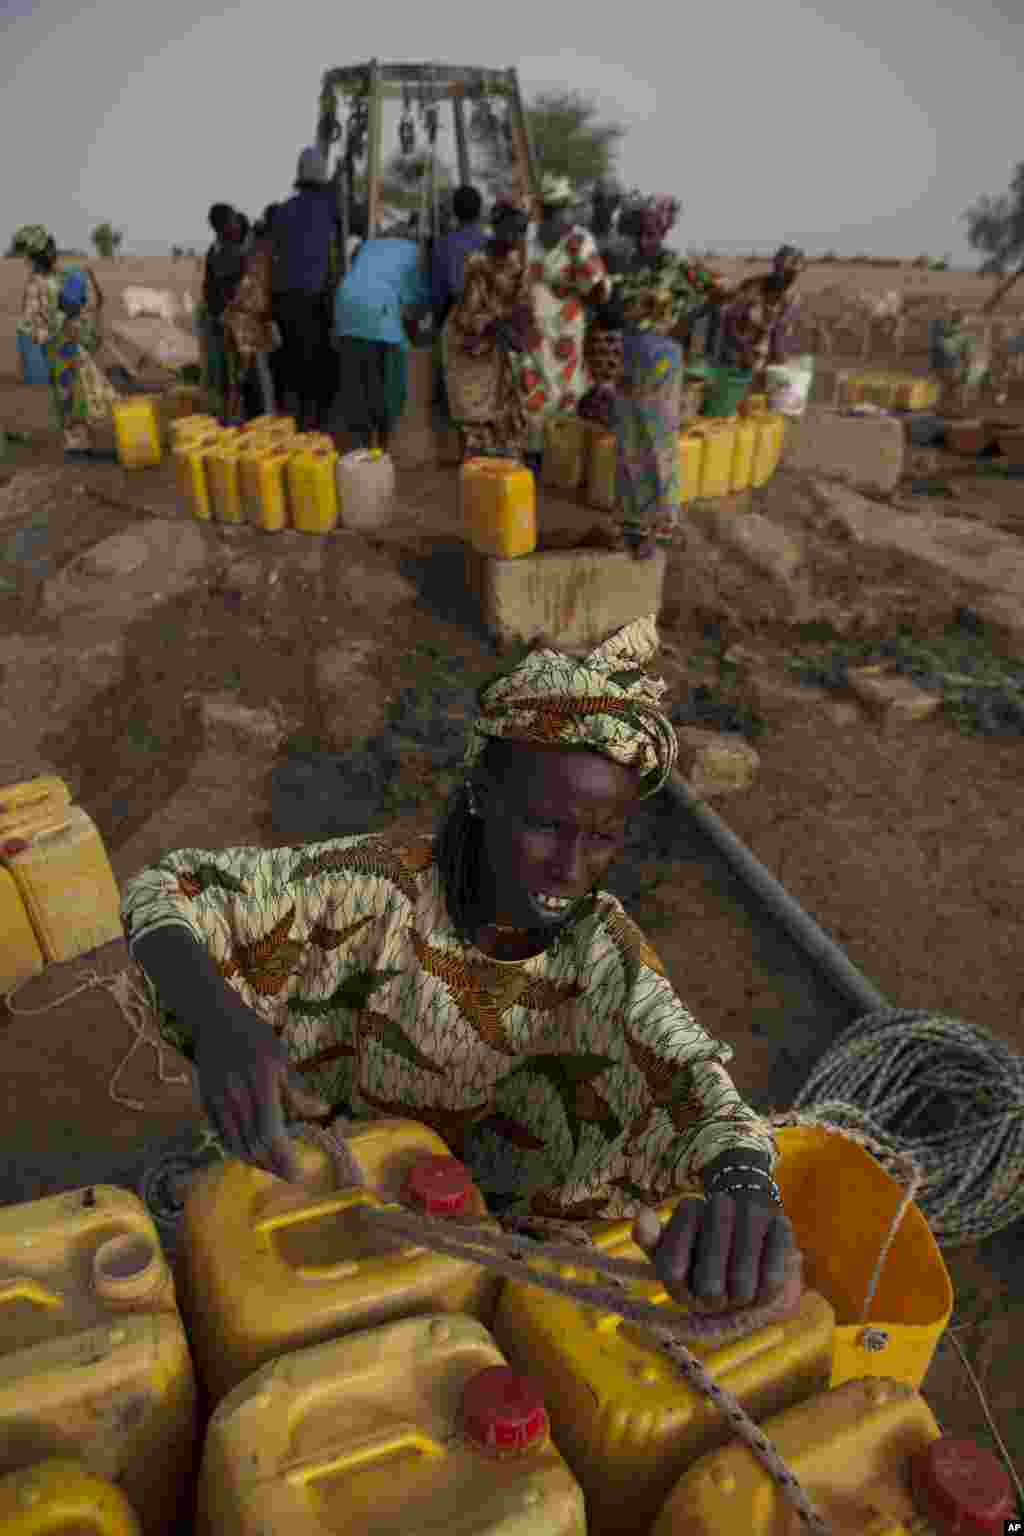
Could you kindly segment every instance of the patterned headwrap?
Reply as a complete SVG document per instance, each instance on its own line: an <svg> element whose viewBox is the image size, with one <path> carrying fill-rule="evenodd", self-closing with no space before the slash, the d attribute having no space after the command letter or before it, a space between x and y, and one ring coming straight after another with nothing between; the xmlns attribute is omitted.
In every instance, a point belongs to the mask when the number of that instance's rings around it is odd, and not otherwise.
<svg viewBox="0 0 1024 1536"><path fill-rule="evenodd" d="M649 798L663 786L675 763L679 746L672 723L658 704L667 686L663 680L647 677L642 666L658 649L656 614L651 614L622 628L582 660L548 649L535 650L510 672L480 689L477 714L463 766L468 779L491 738L553 746L585 747L623 765L640 769L643 780L642 798Z"/></svg>
<svg viewBox="0 0 1024 1536"><path fill-rule="evenodd" d="M37 256L42 254L50 244L52 238L49 232L44 226L37 224L32 224L21 227L15 235L13 244L15 249L27 256Z"/></svg>
<svg viewBox="0 0 1024 1536"><path fill-rule="evenodd" d="M540 203L545 206L568 206L574 201L575 193L571 182L568 177L554 175L549 173L543 176L540 189Z"/></svg>

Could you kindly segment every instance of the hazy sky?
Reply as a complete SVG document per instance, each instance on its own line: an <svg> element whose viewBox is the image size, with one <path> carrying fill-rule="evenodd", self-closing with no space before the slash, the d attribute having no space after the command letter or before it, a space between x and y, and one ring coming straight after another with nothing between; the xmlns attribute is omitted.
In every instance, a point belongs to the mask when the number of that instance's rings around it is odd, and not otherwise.
<svg viewBox="0 0 1024 1536"><path fill-rule="evenodd" d="M593 95L605 116L627 126L618 168L625 183L678 196L685 206L673 242L729 250L771 249L785 238L816 252L951 256L957 264L971 261L961 214L980 193L1003 193L1020 154L1024 8L1018 0L962 0L963 16L934 0L785 0L678 4L641 0L629 5L583 4L581 0L515 0L514 4L323 3L319 0L254 0L216 12L195 0L156 5L124 0L67 6L66 0L0 0L0 183L6 240L20 222L43 222L65 246L83 246L95 224L107 218L125 231L125 250L147 252L207 242L206 211L213 200L231 201L256 217L266 202L288 195L299 149L313 135L322 70L372 58L518 68L524 93L567 85ZM393 114L388 116L385 150L398 146Z"/></svg>

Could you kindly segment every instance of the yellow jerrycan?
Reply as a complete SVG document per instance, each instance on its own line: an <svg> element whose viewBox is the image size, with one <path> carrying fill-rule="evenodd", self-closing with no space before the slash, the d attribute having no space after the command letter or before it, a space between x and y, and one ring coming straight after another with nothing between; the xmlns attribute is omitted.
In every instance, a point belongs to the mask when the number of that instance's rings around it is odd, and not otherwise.
<svg viewBox="0 0 1024 1536"><path fill-rule="evenodd" d="M288 507L286 477L287 466L291 455L287 447L281 447L281 440L264 439L242 456L239 471L240 496L246 522L267 532L281 531L288 526Z"/></svg>
<svg viewBox="0 0 1024 1536"><path fill-rule="evenodd" d="M141 469L160 465L162 458L162 428L158 402L154 396L140 395L115 401L112 407L112 413L118 462L125 469Z"/></svg>
<svg viewBox="0 0 1024 1536"><path fill-rule="evenodd" d="M561 413L548 417L544 427L544 446L542 464L542 481L548 488L568 493L576 491L583 481L585 472L588 423L575 414Z"/></svg>
<svg viewBox="0 0 1024 1536"><path fill-rule="evenodd" d="M142 1536L141 1528L133 1510L121 1490L111 1482L90 1474L80 1463L70 1459L52 1458L0 1478L0 1536L105 1536Z"/></svg>
<svg viewBox="0 0 1024 1536"><path fill-rule="evenodd" d="M721 418L705 417L692 430L693 435L698 435L703 439L704 447L701 464L701 475L698 495L702 498L714 498L729 495L731 486L736 427L738 418Z"/></svg>
<svg viewBox="0 0 1024 1536"><path fill-rule="evenodd" d="M200 1173L186 1199L183 1220L183 1302L199 1375L214 1402L255 1369L280 1353L404 1316L436 1310L464 1311L491 1322L498 1285L493 1275L474 1264L376 1236L359 1217L366 1206L399 1205L449 1218L455 1226L489 1224L486 1205L462 1164L451 1158L443 1140L417 1121L370 1120L347 1126L346 1143L366 1179L363 1188L339 1190L327 1152L302 1140L295 1142L303 1167L302 1185L291 1185L251 1165L229 1159Z"/></svg>
<svg viewBox="0 0 1024 1536"><path fill-rule="evenodd" d="M3 858L15 882L47 963L63 963L88 951L123 938L119 890L99 831L82 807L68 805L60 830L34 836L17 852L6 851Z"/></svg>
<svg viewBox="0 0 1024 1536"><path fill-rule="evenodd" d="M494 1327L495 1337L513 1365L535 1377L544 1392L556 1442L585 1492L590 1536L629 1536L648 1527L682 1472L703 1453L728 1439L732 1428L716 1406L691 1388L648 1332L613 1315L524 1283L507 1282L501 1292ZM711 1374L755 1419L767 1415L828 1386L836 1317L824 1297L806 1289L793 1317L765 1324L741 1338L697 1340L687 1346ZM630 1220L596 1224L590 1230L595 1247L611 1257L643 1262L644 1255L632 1240ZM653 1304L677 1310L654 1278L630 1289ZM562 1276L601 1283L581 1264L561 1267ZM667 1224L680 1196L659 1207L660 1222Z"/></svg>
<svg viewBox="0 0 1024 1536"><path fill-rule="evenodd" d="M119 1484L148 1536L171 1536L177 1521L191 1510L195 1444L195 1387L189 1348L177 1308L174 1284L154 1225L141 1201L128 1190L99 1185L0 1209L0 1474L52 1456L71 1456L92 1474Z"/></svg>
<svg viewBox="0 0 1024 1536"><path fill-rule="evenodd" d="M759 488L768 482L776 470L780 461L784 440L786 418L780 413L765 411L752 414L750 419L757 432L751 476L751 483L754 488Z"/></svg>
<svg viewBox="0 0 1024 1536"><path fill-rule="evenodd" d="M217 435L212 432L196 432L180 439L172 449L179 502L198 521L211 521L212 515L208 477L209 454L217 447Z"/></svg>
<svg viewBox="0 0 1024 1536"><path fill-rule="evenodd" d="M310 534L327 534L336 527L338 520L338 505L336 475L337 453L334 448L314 444L310 446L303 445L291 454L286 471L291 526L299 531Z"/></svg>
<svg viewBox="0 0 1024 1536"><path fill-rule="evenodd" d="M750 488L758 436L758 429L750 420L740 417L735 421L733 454L730 481L730 491L734 494Z"/></svg>
<svg viewBox="0 0 1024 1536"><path fill-rule="evenodd" d="M764 1421L759 1425L835 1536L976 1536L1004 1531L1015 1504L1011 1482L996 1456L970 1443L945 1438L927 1405L915 1389L893 1379L854 1379ZM746 1444L737 1439L693 1465L672 1492L652 1529L651 1536L723 1536L734 1531L749 1536L774 1536L802 1529L798 1514Z"/></svg>
<svg viewBox="0 0 1024 1536"><path fill-rule="evenodd" d="M537 545L536 490L534 477L530 469L519 462L476 456L463 462L459 478L461 514L465 539L478 554L506 559L517 558L533 553Z"/></svg>
<svg viewBox="0 0 1024 1536"><path fill-rule="evenodd" d="M583 1495L550 1437L543 1397L534 1383L510 1370L491 1336L477 1320L463 1314L434 1315L403 1320L279 1357L247 1378L216 1407L209 1425L199 1485L197 1536L322 1536L419 1536L450 1531L461 1536L585 1536Z"/></svg>
<svg viewBox="0 0 1024 1536"><path fill-rule="evenodd" d="M616 504L616 481L617 459L615 434L596 424L590 422L587 426L587 457L585 501L588 506L600 511L613 511Z"/></svg>

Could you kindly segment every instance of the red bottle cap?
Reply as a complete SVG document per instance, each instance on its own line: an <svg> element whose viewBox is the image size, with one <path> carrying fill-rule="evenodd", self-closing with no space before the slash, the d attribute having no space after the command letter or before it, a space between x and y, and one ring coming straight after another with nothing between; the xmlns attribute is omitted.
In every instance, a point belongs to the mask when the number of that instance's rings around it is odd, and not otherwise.
<svg viewBox="0 0 1024 1536"><path fill-rule="evenodd" d="M462 1399L463 1426L467 1437L481 1448L494 1452L514 1452L523 1451L548 1434L548 1418L540 1389L531 1379L517 1373L507 1366L497 1366L480 1371L465 1386Z"/></svg>
<svg viewBox="0 0 1024 1536"><path fill-rule="evenodd" d="M932 1442L912 1463L912 1487L919 1510L934 1526L938 1536L1002 1536L1005 1521L1016 1513L1012 1483L996 1455L969 1440L943 1437Z"/></svg>
<svg viewBox="0 0 1024 1536"><path fill-rule="evenodd" d="M461 1213L471 1198L473 1191L472 1179L467 1167L455 1158L444 1156L427 1156L416 1161L407 1176L405 1194L409 1203L421 1207L430 1215L449 1216Z"/></svg>

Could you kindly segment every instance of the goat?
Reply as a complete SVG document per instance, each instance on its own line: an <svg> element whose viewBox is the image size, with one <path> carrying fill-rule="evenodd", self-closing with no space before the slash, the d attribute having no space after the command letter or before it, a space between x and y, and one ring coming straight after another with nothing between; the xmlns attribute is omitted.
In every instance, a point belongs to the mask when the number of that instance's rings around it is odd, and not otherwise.
<svg viewBox="0 0 1024 1536"><path fill-rule="evenodd" d="M176 322L179 311L178 301L170 291L137 287L127 287L122 294L122 301L125 311L133 319L142 316L153 316L161 318L172 324Z"/></svg>

